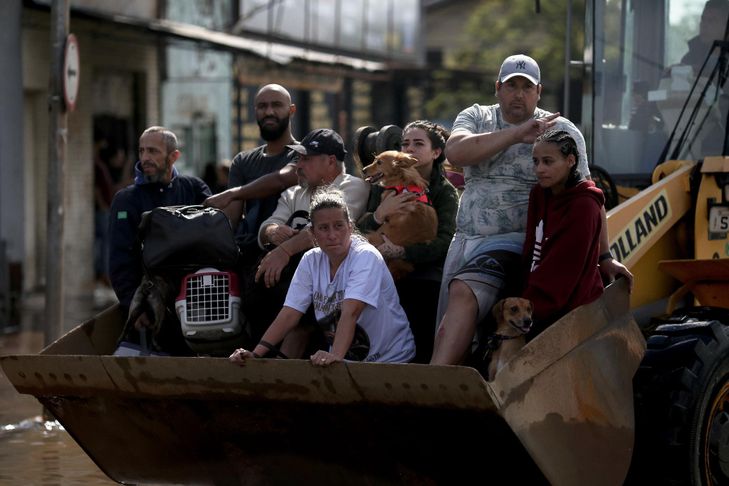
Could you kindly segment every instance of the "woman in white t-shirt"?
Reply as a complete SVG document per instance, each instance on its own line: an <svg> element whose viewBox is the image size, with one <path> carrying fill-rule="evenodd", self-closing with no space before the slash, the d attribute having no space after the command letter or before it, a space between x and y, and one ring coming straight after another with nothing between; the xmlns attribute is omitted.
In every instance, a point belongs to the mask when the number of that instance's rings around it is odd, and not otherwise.
<svg viewBox="0 0 729 486"><path fill-rule="evenodd" d="M310 212L312 234L318 246L305 253L293 277L283 308L253 350L238 349L229 357L233 363L242 364L246 359L261 357L276 347L290 331L296 327L309 306L313 304L316 317L330 343L329 349L316 351L310 358L313 364L323 367L342 360L373 362L409 362L415 355L415 344L407 319L399 301L393 280L379 251L358 235L352 235L353 227L343 195L337 189L326 188L313 195Z"/></svg>

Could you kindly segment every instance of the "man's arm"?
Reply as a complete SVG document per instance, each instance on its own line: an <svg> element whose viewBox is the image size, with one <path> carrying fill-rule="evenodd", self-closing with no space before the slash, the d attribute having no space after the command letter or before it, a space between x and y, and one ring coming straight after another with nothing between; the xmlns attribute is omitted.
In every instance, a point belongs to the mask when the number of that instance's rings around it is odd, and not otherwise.
<svg viewBox="0 0 729 486"><path fill-rule="evenodd" d="M533 143L537 137L556 124L559 113L555 113L546 117L538 119L530 119L519 125L488 133L472 133L464 129L456 128L446 143L446 153L449 162L458 167L463 167L477 164L492 157L500 152L517 143Z"/></svg>
<svg viewBox="0 0 729 486"><path fill-rule="evenodd" d="M142 276L141 255L137 237L137 230L139 223L139 215L137 210L129 203L127 193L120 192L113 198L109 218L109 239L110 243L109 254L109 274L112 286L122 307L127 311L135 291L141 281Z"/></svg>
<svg viewBox="0 0 729 486"><path fill-rule="evenodd" d="M297 183L296 164L290 163L278 171L273 173L267 174L254 180L247 184L229 189L206 199L203 204L205 205L222 209L228 217L235 230L239 222L243 213L244 201L252 199L259 199L278 194Z"/></svg>
<svg viewBox="0 0 729 486"><path fill-rule="evenodd" d="M260 238L260 242L259 246L265 249L271 245L278 246L291 238L300 231L294 229L287 225L283 224L269 224L261 227Z"/></svg>
<svg viewBox="0 0 729 486"><path fill-rule="evenodd" d="M289 228L286 224L289 219L295 212L297 208L297 194L296 189L281 194L278 199L276 208L270 217L263 221L259 228L257 238L260 249L266 249L268 244L272 243L278 245L282 241L292 236L296 232L291 228ZM274 238L274 234L278 234L278 238ZM290 231L284 229L288 227Z"/></svg>
<svg viewBox="0 0 729 486"><path fill-rule="evenodd" d="M464 130L457 130L452 133L446 144L446 150L448 161L455 166L460 167L475 165L494 156L517 142L516 135L516 127L512 127L507 129L489 133L470 133Z"/></svg>
<svg viewBox="0 0 729 486"><path fill-rule="evenodd" d="M262 278L267 287L271 287L279 281L283 270L289 263L292 256L313 247L313 240L308 230L297 231L289 227L287 223L290 217L300 208L308 208L309 197L308 192L299 187L285 192L280 196L274 213L261 224L258 235L258 243L261 248L265 249L271 244L275 244L276 248L268 252L261 261L255 276L256 281Z"/></svg>
<svg viewBox="0 0 729 486"><path fill-rule="evenodd" d="M280 279L283 270L289 263L292 256L314 247L314 240L309 230L305 229L298 232L290 238L282 242L264 256L256 272L255 281L262 279L266 287L271 287L277 284Z"/></svg>

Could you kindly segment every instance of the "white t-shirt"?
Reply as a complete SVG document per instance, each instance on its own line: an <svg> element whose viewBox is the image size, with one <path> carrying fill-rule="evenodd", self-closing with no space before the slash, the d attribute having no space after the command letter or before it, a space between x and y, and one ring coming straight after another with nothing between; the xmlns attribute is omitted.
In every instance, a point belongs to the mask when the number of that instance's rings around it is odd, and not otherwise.
<svg viewBox="0 0 729 486"><path fill-rule="evenodd" d="M414 339L406 316L400 304L393 279L379 251L367 242L354 236L347 256L332 278L328 256L319 248L313 248L305 253L292 279L284 305L304 313L313 302L316 319L320 320L340 309L343 299L356 299L366 304L357 322L358 329L353 346L362 345L361 331L370 343L365 362L408 362L415 356Z"/></svg>
<svg viewBox="0 0 729 486"><path fill-rule="evenodd" d="M260 248L265 249L261 239L267 227L274 224L279 225L286 225L290 217L298 212L299 217L293 221L292 227L297 230L309 223L309 211L311 199L317 188L304 187L297 185L286 190L280 196L274 213L260 225L258 236L258 243ZM361 178L342 173L333 180L330 186L339 189L342 193L349 210L350 219L356 221L364 213L370 192L370 185Z"/></svg>

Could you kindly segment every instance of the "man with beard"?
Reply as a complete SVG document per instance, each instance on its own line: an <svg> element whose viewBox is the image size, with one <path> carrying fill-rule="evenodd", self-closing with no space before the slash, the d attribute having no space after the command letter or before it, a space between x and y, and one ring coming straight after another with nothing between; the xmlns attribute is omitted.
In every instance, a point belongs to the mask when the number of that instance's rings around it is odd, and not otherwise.
<svg viewBox="0 0 729 486"><path fill-rule="evenodd" d="M145 130L139 140L139 160L135 166L135 179L133 184L119 191L114 197L111 204L109 230L110 239L109 260L109 269L111 284L119 300L121 309L125 318L135 291L141 282L143 273L140 244L136 235L143 213L157 207L163 206L201 204L211 193L206 184L197 177L180 175L173 165L180 155L177 138L174 133L164 127L154 126ZM144 314L138 319L147 323L143 325L149 325L149 318Z"/></svg>
<svg viewBox="0 0 729 486"><path fill-rule="evenodd" d="M229 189L206 200L205 205L223 209L236 231L236 240L241 250L243 273L260 257L261 252L257 243L257 235L261 222L268 218L274 211L278 197L283 190L296 184L296 153L286 146L296 142L291 133L290 118L296 111L296 106L292 104L290 95L285 88L277 84L268 84L259 89L254 101L256 117L261 137L267 143L251 150L237 154L232 163L229 175Z"/></svg>

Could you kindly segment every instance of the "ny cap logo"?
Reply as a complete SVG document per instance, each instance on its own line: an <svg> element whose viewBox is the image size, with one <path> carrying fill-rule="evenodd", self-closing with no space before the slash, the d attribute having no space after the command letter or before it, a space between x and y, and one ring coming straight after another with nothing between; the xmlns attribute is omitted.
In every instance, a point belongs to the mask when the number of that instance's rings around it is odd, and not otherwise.
<svg viewBox="0 0 729 486"><path fill-rule="evenodd" d="M310 145L315 148L318 148L319 144L319 142L315 140L311 141L310 140Z"/></svg>
<svg viewBox="0 0 729 486"><path fill-rule="evenodd" d="M521 61L517 61L515 68L517 69L524 70L526 69L526 62L522 60Z"/></svg>

